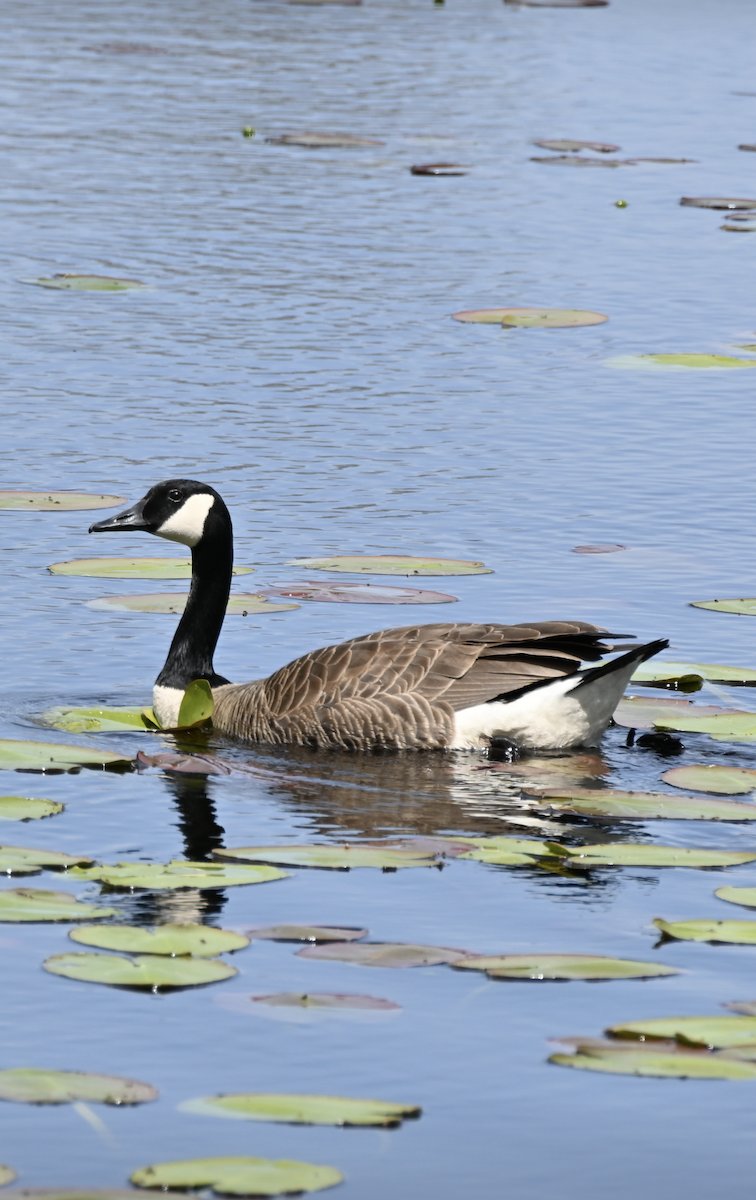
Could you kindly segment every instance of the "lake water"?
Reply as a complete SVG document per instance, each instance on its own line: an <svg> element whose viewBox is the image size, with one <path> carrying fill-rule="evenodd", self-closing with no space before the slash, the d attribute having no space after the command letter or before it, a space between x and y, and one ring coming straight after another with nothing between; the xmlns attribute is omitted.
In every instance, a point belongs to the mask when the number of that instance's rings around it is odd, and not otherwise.
<svg viewBox="0 0 756 1200"><path fill-rule="evenodd" d="M669 636L676 659L756 666L756 622L687 607L689 600L756 594L752 489L754 378L748 370L628 371L606 364L622 354L701 352L749 356L734 346L756 343L752 239L721 231L722 214L678 206L681 195L754 196L756 157L735 147L756 140L753 9L737 0L621 0L590 10L515 8L493 0L366 0L361 7L288 5L260 0L142 4L28 2L1 12L4 371L2 487L109 492L136 499L156 480L182 474L217 486L233 510L238 563L256 567L236 590L313 576L284 564L301 555L398 552L482 559L496 574L426 581L460 599L442 609L312 604L278 615L228 619L215 667L236 680L264 674L306 650L387 625L436 620L586 619L641 638ZM0 1065L69 1068L132 1076L160 1088L159 1102L121 1111L98 1108L99 1131L71 1107L2 1106L0 1159L17 1169L20 1187L122 1186L137 1167L174 1158L245 1154L329 1163L345 1171L344 1200L475 1196L703 1200L751 1180L755 1137L748 1085L595 1076L547 1065L550 1036L592 1033L630 1018L723 1013L722 1002L755 997L753 948L676 942L656 951L652 918L747 917L711 895L724 882L756 885L756 871L605 870L591 882L457 861L442 871L293 871L285 881L223 892L117 895L119 919L151 923L183 916L238 927L297 921L367 926L372 940L417 941L487 952L570 951L661 959L684 973L651 982L513 984L439 967L394 972L295 958L292 945L260 941L232 958L238 978L199 990L147 996L51 977L41 960L70 948L65 925L0 926ZM10 843L157 862L227 846L438 832L511 833L513 779L474 756L343 756L238 748L214 738L216 751L276 771L277 779L229 777L177 782L158 775L4 775L1 789L65 802L61 817L2 829ZM49 576L48 563L87 555L163 553L145 538L88 539L89 513L2 514L4 665L0 734L150 752L156 738L41 732L34 719L52 703L147 703L176 619L91 611L87 599L168 586ZM423 1118L387 1132L218 1121L175 1111L182 1099L234 1091L321 1092L421 1103ZM402 1004L401 1013L378 1024L276 1022L222 1008L217 996L289 991L366 992ZM579 835L739 849L756 845L749 826L697 822L583 823ZM561 136L619 142L623 156L691 157L697 163L577 171L530 162L533 138ZM448 315L461 309L507 305L577 307L609 314L609 323L588 329L539 331L456 324ZM666 759L624 747L625 730L610 730L601 749L608 784L657 790ZM59 293L18 283L59 270L144 279L150 290L117 295ZM315 150L266 144L264 137L312 128L380 138L380 147ZM756 763L754 749L686 736L682 762ZM412 177L410 164L443 160L471 164L464 178ZM756 692L715 687L695 697L756 710ZM100 889L46 873L30 884L96 897ZM624 543L623 554L576 556L576 544ZM115 53L112 43L140 44L162 53Z"/></svg>

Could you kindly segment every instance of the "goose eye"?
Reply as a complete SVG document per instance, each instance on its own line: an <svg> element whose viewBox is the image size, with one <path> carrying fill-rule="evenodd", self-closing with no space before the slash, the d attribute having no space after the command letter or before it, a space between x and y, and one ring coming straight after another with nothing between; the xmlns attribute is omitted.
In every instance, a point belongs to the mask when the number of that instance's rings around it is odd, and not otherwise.
<svg viewBox="0 0 756 1200"><path fill-rule="evenodd" d="M182 492L177 489L172 489L168 494L168 498L171 502L175 503L179 503L183 498Z"/></svg>

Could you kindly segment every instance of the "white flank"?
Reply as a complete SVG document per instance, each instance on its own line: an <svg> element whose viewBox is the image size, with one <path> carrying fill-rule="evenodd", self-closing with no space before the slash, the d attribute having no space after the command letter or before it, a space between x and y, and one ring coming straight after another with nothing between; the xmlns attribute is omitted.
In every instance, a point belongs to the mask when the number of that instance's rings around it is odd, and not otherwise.
<svg viewBox="0 0 756 1200"><path fill-rule="evenodd" d="M207 494L197 494L189 497L177 510L159 529L155 530L156 535L192 547L198 543L203 535L207 515L214 502L214 496Z"/></svg>
<svg viewBox="0 0 756 1200"><path fill-rule="evenodd" d="M175 728L178 724L179 710L184 694L184 689L155 685L153 689L153 709L161 728Z"/></svg>

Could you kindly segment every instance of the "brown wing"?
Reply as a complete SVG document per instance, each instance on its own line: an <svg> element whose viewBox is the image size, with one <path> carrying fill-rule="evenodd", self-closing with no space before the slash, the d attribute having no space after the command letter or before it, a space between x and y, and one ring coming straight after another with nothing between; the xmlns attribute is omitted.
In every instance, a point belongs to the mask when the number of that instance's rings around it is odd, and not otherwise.
<svg viewBox="0 0 756 1200"><path fill-rule="evenodd" d="M244 685L226 685L215 690L214 724L221 730L254 741L365 749L379 746L424 748L448 745L453 731L455 711L497 698L539 680L573 674L583 660L596 661L610 648L601 642L602 629L583 622L548 622L522 625L441 623L384 630L303 655L264 680Z"/></svg>

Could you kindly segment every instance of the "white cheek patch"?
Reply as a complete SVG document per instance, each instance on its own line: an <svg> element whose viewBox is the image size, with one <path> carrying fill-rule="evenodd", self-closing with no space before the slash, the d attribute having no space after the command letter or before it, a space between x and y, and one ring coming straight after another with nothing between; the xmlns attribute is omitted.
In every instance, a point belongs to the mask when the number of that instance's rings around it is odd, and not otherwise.
<svg viewBox="0 0 756 1200"><path fill-rule="evenodd" d="M165 523L155 531L156 535L185 545L193 548L200 540L203 534L207 515L214 502L214 496L206 494L197 494L189 497Z"/></svg>

